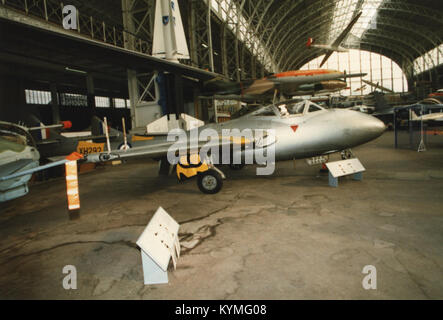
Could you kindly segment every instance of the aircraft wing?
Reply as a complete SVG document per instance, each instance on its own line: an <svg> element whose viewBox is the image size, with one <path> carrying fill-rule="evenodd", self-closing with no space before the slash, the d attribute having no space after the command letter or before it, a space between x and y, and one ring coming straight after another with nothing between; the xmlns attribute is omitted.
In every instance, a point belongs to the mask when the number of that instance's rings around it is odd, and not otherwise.
<svg viewBox="0 0 443 320"><path fill-rule="evenodd" d="M376 89L379 89L386 92L390 93L394 93L394 91L392 90L382 86L377 83L377 84L370 81L366 80L363 79L362 81L367 84Z"/></svg>
<svg viewBox="0 0 443 320"><path fill-rule="evenodd" d="M361 11L355 16L346 28L338 37L334 42L334 43L331 45L336 47L340 46L345 39L348 35L361 16L363 12Z"/></svg>
<svg viewBox="0 0 443 320"><path fill-rule="evenodd" d="M361 16L363 12L360 12L360 13L356 15L348 25L344 31L342 31L342 32L332 44L331 47L339 47L346 38L352 29L353 27ZM320 65L320 69L322 67L334 52L334 51L331 50L326 53L326 55Z"/></svg>
<svg viewBox="0 0 443 320"><path fill-rule="evenodd" d="M328 51L326 54L319 67L321 68L326 62L334 52L335 51L330 50L332 51Z"/></svg>
<svg viewBox="0 0 443 320"><path fill-rule="evenodd" d="M34 162L35 162L35 160L29 159L19 159L19 160L5 164L1 166L0 167L0 177L4 177L8 175L8 176L12 174L17 172L19 169L27 166Z"/></svg>
<svg viewBox="0 0 443 320"><path fill-rule="evenodd" d="M133 148L126 150L119 150L111 151L110 153L106 152L88 155L85 157L86 161L92 163L112 161L124 159L143 157L150 158L159 158L166 157L170 151L174 152L178 150L182 151L191 152L194 148L198 150L205 148L222 147L236 144L243 146L250 142L243 139L237 140L232 138L227 140L205 141L199 141L195 146L191 144L192 150L187 143L179 144L175 142L167 142ZM174 146L174 150L170 148Z"/></svg>
<svg viewBox="0 0 443 320"><path fill-rule="evenodd" d="M15 173L11 174L7 176L0 176L0 181L6 181L14 179L32 174L36 172L40 171L61 165L62 165L70 161L80 160L84 157L77 153L73 153L67 157L63 157L63 159L56 162L50 163L46 165L40 166L27 170L22 171L18 171ZM26 162L23 163L26 164Z"/></svg>
<svg viewBox="0 0 443 320"><path fill-rule="evenodd" d="M37 146L48 145L60 144L62 142L59 140L39 140L41 141L37 141L36 144Z"/></svg>

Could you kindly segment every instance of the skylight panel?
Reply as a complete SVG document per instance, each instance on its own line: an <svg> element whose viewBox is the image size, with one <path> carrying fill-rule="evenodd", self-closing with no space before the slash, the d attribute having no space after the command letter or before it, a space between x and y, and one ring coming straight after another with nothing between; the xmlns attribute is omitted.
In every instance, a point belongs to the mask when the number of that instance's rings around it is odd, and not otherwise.
<svg viewBox="0 0 443 320"><path fill-rule="evenodd" d="M363 11L362 15L351 31L350 37L361 39L366 30L376 27L377 16L378 10L385 0L341 0L336 3L333 20L330 31L329 38L330 41L334 41L347 26L358 12Z"/></svg>

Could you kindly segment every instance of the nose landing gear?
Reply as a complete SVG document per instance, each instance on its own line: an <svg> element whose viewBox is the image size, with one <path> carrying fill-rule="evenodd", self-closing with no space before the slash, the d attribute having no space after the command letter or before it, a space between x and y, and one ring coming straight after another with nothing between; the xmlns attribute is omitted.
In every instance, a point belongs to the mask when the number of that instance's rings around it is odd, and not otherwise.
<svg viewBox="0 0 443 320"><path fill-rule="evenodd" d="M341 152L341 156L342 160L345 160L355 158L355 157L351 149L346 149Z"/></svg>

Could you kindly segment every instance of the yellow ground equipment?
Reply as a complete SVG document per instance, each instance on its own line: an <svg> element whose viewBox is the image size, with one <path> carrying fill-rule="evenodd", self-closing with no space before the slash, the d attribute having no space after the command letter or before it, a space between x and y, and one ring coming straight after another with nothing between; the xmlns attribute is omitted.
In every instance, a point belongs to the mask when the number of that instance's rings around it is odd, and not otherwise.
<svg viewBox="0 0 443 320"><path fill-rule="evenodd" d="M178 179L181 181L192 178L197 176L197 183L199 188L203 193L208 194L215 194L219 192L222 188L225 177L223 173L218 169L214 166L210 160L201 161L199 154L190 154L181 157L176 169Z"/></svg>

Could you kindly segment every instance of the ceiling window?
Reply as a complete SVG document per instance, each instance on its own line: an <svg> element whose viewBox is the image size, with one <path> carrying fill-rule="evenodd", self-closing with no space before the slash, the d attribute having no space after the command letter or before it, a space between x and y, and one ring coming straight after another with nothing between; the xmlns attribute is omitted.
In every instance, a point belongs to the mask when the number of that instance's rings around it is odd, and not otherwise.
<svg viewBox="0 0 443 320"><path fill-rule="evenodd" d="M329 41L334 41L347 26L358 12L363 11L362 15L354 26L348 38L348 43L354 42L360 40L363 36L366 30L376 28L377 20L377 15L379 7L383 4L385 0L341 0L336 2L336 6L334 11L334 15L329 34Z"/></svg>

